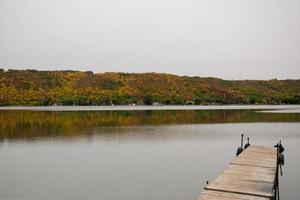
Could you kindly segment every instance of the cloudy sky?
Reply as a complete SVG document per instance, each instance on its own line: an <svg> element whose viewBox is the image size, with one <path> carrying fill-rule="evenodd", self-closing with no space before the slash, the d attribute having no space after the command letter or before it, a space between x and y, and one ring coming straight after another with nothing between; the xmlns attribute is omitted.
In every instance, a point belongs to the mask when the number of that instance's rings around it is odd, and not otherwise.
<svg viewBox="0 0 300 200"><path fill-rule="evenodd" d="M91 70L95 72L113 71L134 72L164 72L182 75L199 76L213 76L228 79L272 79L300 78L300 0L294 0L0 0L0 68L22 69L27 68L43 70L68 69L79 70Z"/></svg>

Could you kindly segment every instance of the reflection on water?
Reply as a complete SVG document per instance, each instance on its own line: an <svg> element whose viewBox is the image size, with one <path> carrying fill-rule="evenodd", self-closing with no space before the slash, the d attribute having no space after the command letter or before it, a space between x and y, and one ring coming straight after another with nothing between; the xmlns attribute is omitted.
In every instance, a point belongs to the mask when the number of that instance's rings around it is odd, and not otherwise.
<svg viewBox="0 0 300 200"><path fill-rule="evenodd" d="M234 157L242 133L251 138L250 143L258 145L274 145L280 138L285 148L285 165L283 169L284 176L280 180L280 191L281 199L299 200L300 176L298 172L300 168L299 148L300 142L300 114L276 113L260 113L249 110L228 110L146 111L100 111L63 112L29 111L3 111L0 114L0 200L38 200L42 199L51 200L79 200L83 199L92 200L151 200L155 199L172 200L196 200L206 181L214 179Z"/></svg>
<svg viewBox="0 0 300 200"><path fill-rule="evenodd" d="M153 111L150 110L146 111L93 111L71 112L58 112L36 111L0 111L0 140L9 139L32 139L50 137L50 138L61 137L69 137L99 134L110 134L119 133L122 129L118 129L119 126L134 126L157 125L186 124L199 124L222 123L260 122L300 122L300 115L296 113L279 113L275 114L269 113L261 113L250 110L196 110L174 111L167 110L163 111ZM121 134L126 134L126 132Z"/></svg>

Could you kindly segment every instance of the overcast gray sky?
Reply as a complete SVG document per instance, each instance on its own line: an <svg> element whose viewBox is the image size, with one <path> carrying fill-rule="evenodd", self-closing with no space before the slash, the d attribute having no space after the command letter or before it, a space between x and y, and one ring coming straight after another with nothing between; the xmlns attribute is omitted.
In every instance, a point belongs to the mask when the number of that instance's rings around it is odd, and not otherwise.
<svg viewBox="0 0 300 200"><path fill-rule="evenodd" d="M43 70L68 69L83 70L91 70L95 72L113 71L136 72L164 72L182 75L201 76L213 76L228 79L243 79L300 78L300 0L294 0L0 0L0 68L22 69L27 68Z"/></svg>

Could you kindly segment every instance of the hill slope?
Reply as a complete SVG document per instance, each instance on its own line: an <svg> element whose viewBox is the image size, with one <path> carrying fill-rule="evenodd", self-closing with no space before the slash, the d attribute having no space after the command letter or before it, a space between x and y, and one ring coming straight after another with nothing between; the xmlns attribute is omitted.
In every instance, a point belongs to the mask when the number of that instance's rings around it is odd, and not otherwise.
<svg viewBox="0 0 300 200"><path fill-rule="evenodd" d="M214 78L207 78L180 76L158 73L99 73L75 71L48 71L26 70L11 70L5 71L0 69L0 105L51 105L55 104L72 105L95 105L122 104L129 104L133 103L142 104L151 104L154 102L158 102L162 104L184 104L188 103L203 104L279 104L283 103L290 104L300 104L300 80L275 80L263 81L259 80L231 81Z"/></svg>

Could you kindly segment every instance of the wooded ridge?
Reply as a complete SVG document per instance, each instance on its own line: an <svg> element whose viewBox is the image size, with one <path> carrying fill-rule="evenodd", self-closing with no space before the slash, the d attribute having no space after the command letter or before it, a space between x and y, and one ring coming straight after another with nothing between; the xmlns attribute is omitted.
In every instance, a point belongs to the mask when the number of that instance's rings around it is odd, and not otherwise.
<svg viewBox="0 0 300 200"><path fill-rule="evenodd" d="M6 70L0 69L0 106L11 105L112 105L110 104L120 105L137 104L154 105L191 104L203 105L212 104L300 104L300 79L296 80L225 80L214 78L191 77L160 73L125 73L117 72L95 73L88 71L48 71L26 70Z"/></svg>

